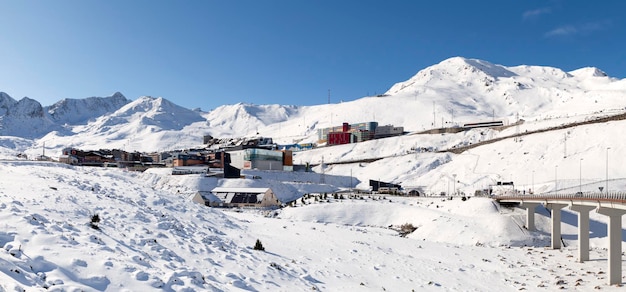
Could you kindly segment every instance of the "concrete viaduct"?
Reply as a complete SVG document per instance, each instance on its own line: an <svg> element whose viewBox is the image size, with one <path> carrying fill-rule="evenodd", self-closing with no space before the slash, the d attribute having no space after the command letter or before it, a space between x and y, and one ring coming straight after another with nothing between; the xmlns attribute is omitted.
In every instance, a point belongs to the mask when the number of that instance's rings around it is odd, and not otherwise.
<svg viewBox="0 0 626 292"><path fill-rule="evenodd" d="M626 194L622 193L584 194L554 194L506 196L495 196L495 200L501 203L518 203L527 210L526 226L530 232L536 230L534 222L535 208L540 204L545 205L551 211L551 248L556 249L561 249L561 209L566 207L578 213L578 232L579 252L578 261L583 262L589 260L589 236L590 230L589 212L595 209L597 213L608 216L608 238L609 242L608 259L608 273L609 285L622 284L622 215L626 214Z"/></svg>

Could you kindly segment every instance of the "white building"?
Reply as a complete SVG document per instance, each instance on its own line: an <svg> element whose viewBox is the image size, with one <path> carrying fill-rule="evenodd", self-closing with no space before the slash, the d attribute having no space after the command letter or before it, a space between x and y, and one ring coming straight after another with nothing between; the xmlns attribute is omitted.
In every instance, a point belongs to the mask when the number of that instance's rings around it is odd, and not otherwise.
<svg viewBox="0 0 626 292"><path fill-rule="evenodd" d="M285 170L283 166L284 164L283 152L265 149L255 148L250 148L236 151L229 151L231 161L231 165L237 168L242 169L274 170L279 170L281 171Z"/></svg>
<svg viewBox="0 0 626 292"><path fill-rule="evenodd" d="M199 203L215 207L252 207L263 208L278 207L281 203L270 188L234 188L216 187L208 194L203 194L199 192L194 196L193 201Z"/></svg>

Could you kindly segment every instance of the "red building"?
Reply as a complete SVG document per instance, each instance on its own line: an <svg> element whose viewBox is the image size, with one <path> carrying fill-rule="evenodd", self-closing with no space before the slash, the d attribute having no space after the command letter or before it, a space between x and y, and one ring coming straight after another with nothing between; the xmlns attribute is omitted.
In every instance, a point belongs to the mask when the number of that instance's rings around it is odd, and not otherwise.
<svg viewBox="0 0 626 292"><path fill-rule="evenodd" d="M330 132L332 133L328 133L328 138L327 145L334 145L347 144L354 143L354 136L352 133L348 132Z"/></svg>

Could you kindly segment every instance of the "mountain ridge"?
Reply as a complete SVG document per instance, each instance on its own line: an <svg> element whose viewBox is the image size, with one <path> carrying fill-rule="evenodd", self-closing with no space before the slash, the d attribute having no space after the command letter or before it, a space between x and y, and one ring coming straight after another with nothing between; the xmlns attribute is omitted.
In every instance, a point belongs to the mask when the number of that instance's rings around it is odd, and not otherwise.
<svg viewBox="0 0 626 292"><path fill-rule="evenodd" d="M107 113L113 112L130 102L124 95L119 92L117 92L108 97L90 97L82 99L64 99L55 103L52 105L45 108L53 120L60 123L79 124L85 123L90 119L98 117Z"/></svg>
<svg viewBox="0 0 626 292"><path fill-rule="evenodd" d="M209 112L186 109L162 97L141 97L133 101L126 99L120 92L104 98L66 99L45 108L26 98L18 116L13 108L19 103L6 94L0 95L0 135L13 136L39 140L54 140L45 145L112 148L133 145L135 150L152 151L169 147L185 148L200 146L203 134L226 138L258 135L272 137L279 143L318 142L317 130L345 122L354 123L376 120L379 124L402 126L408 131L421 131L435 127L455 126L467 122L499 118L511 123L518 119L541 119L622 108L626 94L626 79L611 78L598 68L588 67L568 72L553 67L521 65L509 67L477 59L453 57L423 69L407 80L393 84L385 94L380 96L368 96L345 102L310 106L237 104L220 106Z"/></svg>
<svg viewBox="0 0 626 292"><path fill-rule="evenodd" d="M82 99L64 99L50 106L44 107L36 100L25 97L17 101L4 92L0 92L0 135L9 136L15 136L25 138L38 138L53 131L63 131L67 125L78 125L86 123L90 120L106 114L117 109L120 105L130 102L122 94L118 92L108 97L93 97Z"/></svg>

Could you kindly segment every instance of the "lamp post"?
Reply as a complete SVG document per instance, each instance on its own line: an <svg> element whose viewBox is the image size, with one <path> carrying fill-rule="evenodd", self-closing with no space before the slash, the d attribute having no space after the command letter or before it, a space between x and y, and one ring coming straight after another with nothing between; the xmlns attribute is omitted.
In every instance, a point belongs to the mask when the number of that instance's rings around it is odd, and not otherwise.
<svg viewBox="0 0 626 292"><path fill-rule="evenodd" d="M353 180L352 171L352 167L350 170L350 190L351 194L353 190Z"/></svg>
<svg viewBox="0 0 626 292"><path fill-rule="evenodd" d="M582 192L582 160L584 159L580 158L579 165L579 192Z"/></svg>
<svg viewBox="0 0 626 292"><path fill-rule="evenodd" d="M453 175L454 180L453 185L453 189L455 197L457 193L456 190L456 176L458 175L454 174Z"/></svg>
<svg viewBox="0 0 626 292"><path fill-rule="evenodd" d="M534 195L535 192L535 172L533 169L533 189L531 190Z"/></svg>
<svg viewBox="0 0 626 292"><path fill-rule="evenodd" d="M606 184L605 188L607 195L608 193L608 189L609 191L608 186L608 156L610 147L607 147L606 150Z"/></svg>
<svg viewBox="0 0 626 292"><path fill-rule="evenodd" d="M555 194L557 191L558 187L557 172L558 165L555 165Z"/></svg>

